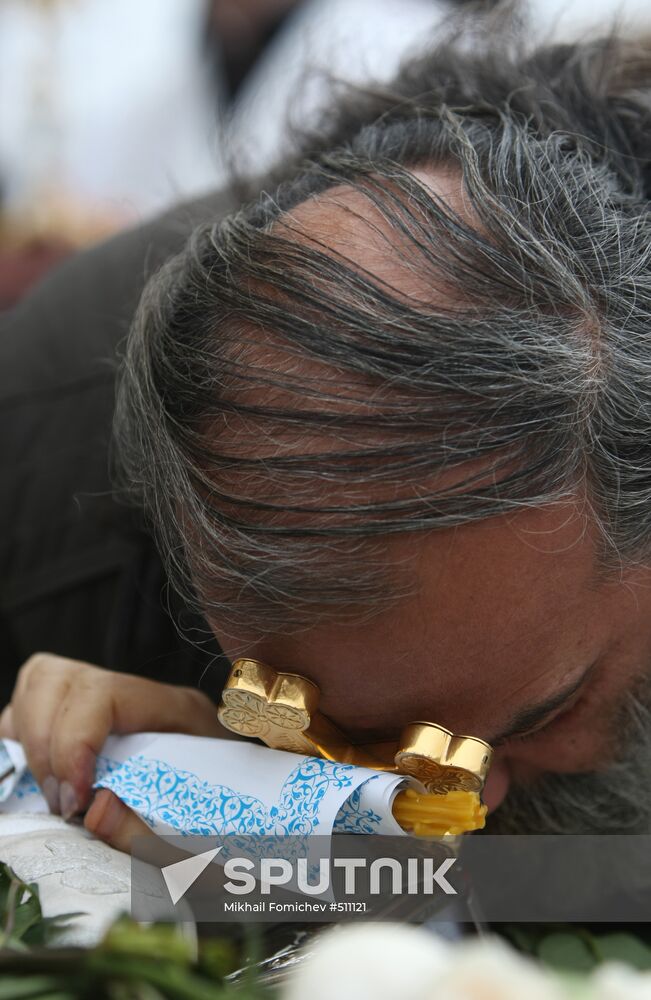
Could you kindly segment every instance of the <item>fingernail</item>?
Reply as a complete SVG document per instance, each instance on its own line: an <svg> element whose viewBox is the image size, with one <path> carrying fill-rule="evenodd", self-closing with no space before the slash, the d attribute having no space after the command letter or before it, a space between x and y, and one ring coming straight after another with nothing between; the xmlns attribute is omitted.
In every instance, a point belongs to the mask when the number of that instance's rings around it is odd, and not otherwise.
<svg viewBox="0 0 651 1000"><path fill-rule="evenodd" d="M50 813L58 815L60 811L59 781L52 775L48 775L43 781L41 785L41 789L47 802Z"/></svg>
<svg viewBox="0 0 651 1000"><path fill-rule="evenodd" d="M91 832L101 839L110 839L123 817L125 807L119 798L106 789L101 789L97 793L93 802L85 817L84 826Z"/></svg>
<svg viewBox="0 0 651 1000"><path fill-rule="evenodd" d="M75 790L70 782L66 781L61 783L59 794L59 799L60 813L66 821L79 812L80 807Z"/></svg>

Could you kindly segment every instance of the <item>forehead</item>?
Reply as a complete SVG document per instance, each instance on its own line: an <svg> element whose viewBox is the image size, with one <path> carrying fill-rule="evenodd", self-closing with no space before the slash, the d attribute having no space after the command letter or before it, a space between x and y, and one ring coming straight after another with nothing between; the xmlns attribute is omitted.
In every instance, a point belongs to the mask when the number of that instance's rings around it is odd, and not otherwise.
<svg viewBox="0 0 651 1000"><path fill-rule="evenodd" d="M390 221L384 208L374 201L372 182L366 187L362 184L354 186L338 185L308 199L280 217L273 227L274 231L299 243L312 244L333 255L342 257L348 265L365 272L379 285L385 284L395 293L413 302L421 301L431 307L444 298L447 302L455 293L434 269L426 267L425 258L416 253L413 242ZM475 229L480 229L479 221L464 190L460 170L451 163L411 168L407 171L445 211L453 213ZM391 182L383 178L380 182L384 197L398 193ZM412 202L409 211L419 214ZM399 201L408 197L401 192Z"/></svg>
<svg viewBox="0 0 651 1000"><path fill-rule="evenodd" d="M579 504L567 503L505 515L462 527L387 540L387 557L411 573L414 593L374 619L356 624L327 623L293 636L273 636L250 651L280 668L306 674L318 683L326 697L324 712L330 707L342 720L342 698L347 684L352 714L350 724L364 725L365 708L390 694L391 716L398 726L418 716L443 719L448 726L476 724L486 729L485 704L502 713L500 721L519 708L525 697L550 696L550 684L560 684L581 666L586 666L604 641L611 623L595 615L596 548ZM335 704L329 706L327 696L331 690Z"/></svg>
<svg viewBox="0 0 651 1000"><path fill-rule="evenodd" d="M309 246L343 261L350 270L362 272L377 286L386 286L392 296L417 307L449 306L459 293L427 264L426 258L415 253L413 241L401 236L364 189L340 184L297 205L274 223L270 232L295 244ZM384 406L389 409L405 402L403 387L395 392L388 381L380 382L337 362L326 350L322 356L297 347L268 327L239 321L228 350L234 364L230 381L226 375L222 386L246 406L262 406L299 414L304 411L372 417ZM270 421L248 413L243 418L236 412L229 416L229 433L222 438L224 454L254 457L333 452L347 445L373 447L381 444L389 432L385 429L378 433L371 425L351 431L340 425L334 430L288 419ZM451 165L411 169L410 174L436 199L473 226L478 225L463 191L460 172ZM264 294L282 301L281 293L274 287L265 286ZM324 288L325 300L334 293L331 287Z"/></svg>

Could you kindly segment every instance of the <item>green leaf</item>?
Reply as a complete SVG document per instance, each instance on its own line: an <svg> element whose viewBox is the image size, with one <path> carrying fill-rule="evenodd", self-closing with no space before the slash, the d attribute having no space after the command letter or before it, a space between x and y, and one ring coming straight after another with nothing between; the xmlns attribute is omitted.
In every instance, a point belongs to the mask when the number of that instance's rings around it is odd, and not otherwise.
<svg viewBox="0 0 651 1000"><path fill-rule="evenodd" d="M43 918L37 885L23 882L7 865L0 864L0 1000L156 1000L258 1000L271 994L261 989L253 972L248 989L224 982L224 977L243 961L238 949L228 940L215 940L201 944L198 955L196 940L184 934L174 925L141 925L125 916L112 926L102 942L94 948L45 948L52 936L79 914L66 914L50 918Z"/></svg>
<svg viewBox="0 0 651 1000"><path fill-rule="evenodd" d="M0 864L0 919L2 927L2 934L0 941L1 947L10 947L20 942L27 930L43 919L42 915L37 885L23 882L7 864Z"/></svg>
<svg viewBox="0 0 651 1000"><path fill-rule="evenodd" d="M221 939L212 939L201 942L199 956L199 967L204 974L213 979L220 980L236 969L238 964L237 951L232 941Z"/></svg>
<svg viewBox="0 0 651 1000"><path fill-rule="evenodd" d="M107 1000L166 1000L166 997L161 992L151 985L144 983L131 983L111 982L106 985L106 991Z"/></svg>
<svg viewBox="0 0 651 1000"><path fill-rule="evenodd" d="M45 946L56 942L56 938L66 929L71 921L86 914L83 910L47 917L43 917L26 931L22 939L23 943L30 946Z"/></svg>
<svg viewBox="0 0 651 1000"><path fill-rule="evenodd" d="M40 902L39 898L37 894L29 894L23 898L23 901L16 906L13 917L13 924L11 936L19 940L23 939L28 930L43 919Z"/></svg>
<svg viewBox="0 0 651 1000"><path fill-rule="evenodd" d="M575 934L563 932L555 932L544 937L537 946L537 957L544 963L552 968L580 972L590 971L597 964L595 956L586 941Z"/></svg>
<svg viewBox="0 0 651 1000"><path fill-rule="evenodd" d="M596 954L601 961L620 961L639 970L651 970L651 949L644 941L632 934L618 932L600 936L594 938L594 946Z"/></svg>
<svg viewBox="0 0 651 1000"><path fill-rule="evenodd" d="M122 916L110 928L99 946L99 950L135 957L154 958L189 966L195 958L195 949L174 924L158 924L143 926L127 916Z"/></svg>
<svg viewBox="0 0 651 1000"><path fill-rule="evenodd" d="M12 976L1 976L0 981L0 1000L75 1000L75 996L68 992L62 992L61 985L55 977L35 976L24 977Z"/></svg>
<svg viewBox="0 0 651 1000"><path fill-rule="evenodd" d="M509 924L499 928L499 933L506 937L514 946L519 951L527 954L534 955L537 953L537 947L541 939L547 931L542 931L538 925L534 924Z"/></svg>
<svg viewBox="0 0 651 1000"><path fill-rule="evenodd" d="M43 917L37 883L26 883L6 863L0 863L0 947L22 950L26 945L45 945L51 942L70 920L84 914L74 912L47 918Z"/></svg>
<svg viewBox="0 0 651 1000"><path fill-rule="evenodd" d="M172 961L168 962L141 957L103 953L96 951L89 953L87 969L102 982L121 981L136 984L147 984L157 989L169 1000L218 1000L225 992L216 984L209 981L194 970Z"/></svg>

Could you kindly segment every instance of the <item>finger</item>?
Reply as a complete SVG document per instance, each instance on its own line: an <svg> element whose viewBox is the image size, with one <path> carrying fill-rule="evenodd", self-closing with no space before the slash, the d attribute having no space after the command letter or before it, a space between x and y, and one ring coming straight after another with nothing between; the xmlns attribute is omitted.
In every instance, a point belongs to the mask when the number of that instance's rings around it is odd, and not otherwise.
<svg viewBox="0 0 651 1000"><path fill-rule="evenodd" d="M0 715L0 738L5 739L10 739L14 740L17 738L13 722L13 714L11 704L7 704Z"/></svg>
<svg viewBox="0 0 651 1000"><path fill-rule="evenodd" d="M154 836L152 830L109 789L100 789L96 794L92 804L85 816L84 823L85 828L94 835L116 849L130 854L132 839L137 836Z"/></svg>
<svg viewBox="0 0 651 1000"><path fill-rule="evenodd" d="M60 784L60 812L66 818L84 810L90 798L97 756L110 733L145 731L150 728L159 731L182 731L196 735L219 735L220 726L214 704L202 693L189 688L179 688L145 679L87 667L77 674L58 710L52 726L50 753L52 772Z"/></svg>
<svg viewBox="0 0 651 1000"><path fill-rule="evenodd" d="M60 812L66 819L84 810L90 801L96 766L97 755L113 729L114 709L114 674L100 670L88 670L79 674L59 706L53 723L50 747L50 756L53 773L59 783Z"/></svg>
<svg viewBox="0 0 651 1000"><path fill-rule="evenodd" d="M79 676L57 712L52 740L51 755L54 772L61 780L68 780L75 786L91 780L87 774L88 752L94 758L110 734L155 731L183 732L190 735L219 736L224 734L214 703L203 693L191 688L178 687L133 676L98 670Z"/></svg>
<svg viewBox="0 0 651 1000"><path fill-rule="evenodd" d="M30 659L21 670L12 701L12 721L16 738L21 741L30 769L39 785L45 790L46 782L50 785L55 781L50 754L52 733L55 719L61 703L65 698L80 667L78 663L48 654L39 654ZM48 802L52 808L51 796L48 792Z"/></svg>
<svg viewBox="0 0 651 1000"><path fill-rule="evenodd" d="M130 675L111 674L117 681L114 691L120 697L114 697L113 732L126 733L151 730L162 732L167 731L209 736L224 733L218 720L216 706L204 693L192 688L174 686Z"/></svg>

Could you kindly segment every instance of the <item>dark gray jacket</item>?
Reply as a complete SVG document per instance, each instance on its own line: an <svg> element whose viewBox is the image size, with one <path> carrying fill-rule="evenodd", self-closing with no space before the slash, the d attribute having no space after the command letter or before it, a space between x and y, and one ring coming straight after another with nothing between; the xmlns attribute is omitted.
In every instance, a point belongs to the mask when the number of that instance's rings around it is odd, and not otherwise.
<svg viewBox="0 0 651 1000"><path fill-rule="evenodd" d="M52 272L14 311L0 317L0 505L3 526L0 538L0 705L9 700L17 667L34 651L49 651L115 669L185 684L195 684L220 651L203 622L193 619L167 591L163 568L138 513L116 502L109 477L109 444L114 403L116 360L146 278L168 257L180 249L195 223L223 215L231 203L226 195L216 195L182 207L157 220L74 257ZM219 662L207 672L201 687L218 690L225 663ZM175 621L195 638L206 639L200 650L177 632Z"/></svg>

